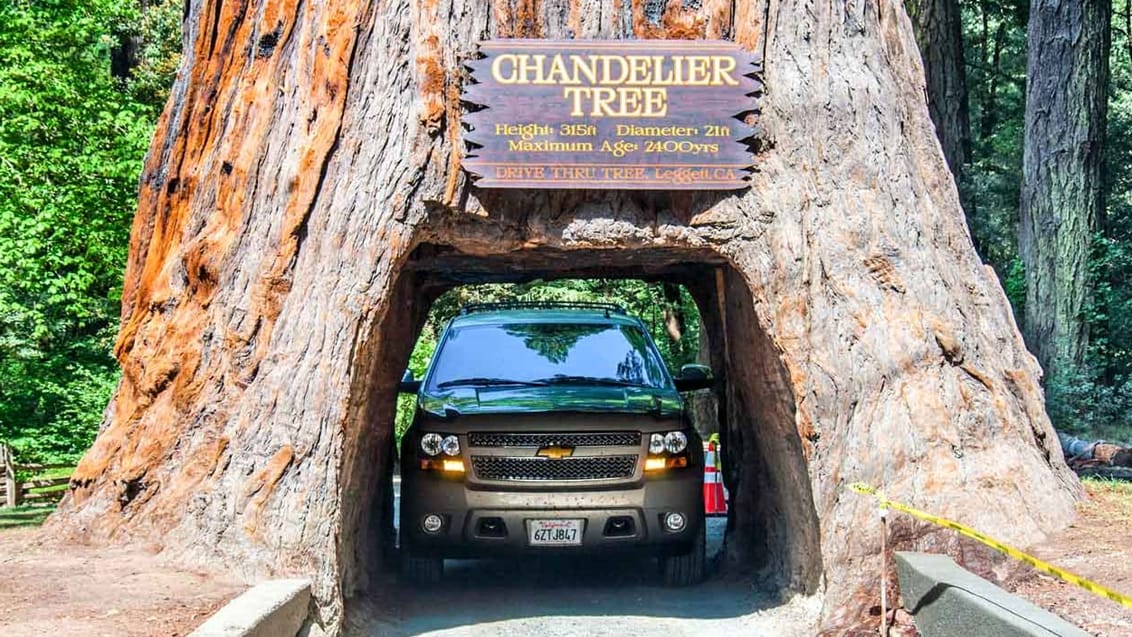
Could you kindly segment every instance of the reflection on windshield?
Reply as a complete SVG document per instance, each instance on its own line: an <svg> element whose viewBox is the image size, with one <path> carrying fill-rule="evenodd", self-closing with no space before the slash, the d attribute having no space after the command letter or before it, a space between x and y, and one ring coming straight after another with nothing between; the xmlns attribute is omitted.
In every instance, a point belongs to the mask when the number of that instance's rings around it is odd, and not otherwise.
<svg viewBox="0 0 1132 637"><path fill-rule="evenodd" d="M451 329L433 363L429 388L446 388L458 385L539 385L562 384L666 387L668 383L659 357L645 334L635 326L586 323L515 323L502 325L474 325Z"/></svg>
<svg viewBox="0 0 1132 637"><path fill-rule="evenodd" d="M560 365L566 361L570 351L582 337L596 334L611 329L609 325L589 324L532 323L507 325L501 326L508 335L521 339L528 349L538 353L552 363Z"/></svg>

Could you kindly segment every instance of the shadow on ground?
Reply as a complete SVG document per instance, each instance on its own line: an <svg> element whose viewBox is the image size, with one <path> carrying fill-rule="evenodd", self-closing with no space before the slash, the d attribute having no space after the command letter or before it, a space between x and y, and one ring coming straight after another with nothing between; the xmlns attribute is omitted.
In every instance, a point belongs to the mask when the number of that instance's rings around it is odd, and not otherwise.
<svg viewBox="0 0 1132 637"><path fill-rule="evenodd" d="M12 508L0 508L0 530L9 528L30 527L38 527L54 511L54 507L30 506L20 506Z"/></svg>
<svg viewBox="0 0 1132 637"><path fill-rule="evenodd" d="M412 588L390 579L373 592L349 602L347 610L348 635L455 637L498 635L521 637L663 634L667 637L702 635L725 635L733 631L780 630L779 636L806 633L787 629L790 624L800 629L808 610L793 602L782 604L776 594L758 590L748 579L736 580L713 576L699 586L679 589L659 587L656 560L641 558L590 557L501 560L447 560L443 584L434 588ZM725 519L710 519L709 524L709 556L719 551ZM760 616L764 610L783 617Z"/></svg>

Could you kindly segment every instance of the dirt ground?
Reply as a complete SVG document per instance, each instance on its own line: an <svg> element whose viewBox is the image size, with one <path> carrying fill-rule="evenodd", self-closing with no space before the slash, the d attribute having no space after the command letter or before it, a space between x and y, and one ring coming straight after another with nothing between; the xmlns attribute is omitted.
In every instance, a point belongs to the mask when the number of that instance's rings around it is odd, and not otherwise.
<svg viewBox="0 0 1132 637"><path fill-rule="evenodd" d="M46 635L72 637L138 637L187 635L221 606L244 590L246 585L203 574L173 569L151 554L137 549L97 548L78 545L61 546L40 540L37 529L0 530L0 635L7 637L39 637Z"/></svg>
<svg viewBox="0 0 1132 637"><path fill-rule="evenodd" d="M1030 553L1041 559L1126 595L1132 595L1132 483L1110 483L1084 481L1091 498L1079 506L1080 516L1076 523L1057 536L1037 547L1031 547ZM1021 572L1008 583L1007 588L1094 634L1103 637L1132 637L1132 610L1079 588L1035 571L1027 570Z"/></svg>
<svg viewBox="0 0 1132 637"><path fill-rule="evenodd" d="M438 609L431 598L397 588L380 600L381 610L365 609L367 600L357 600L349 633L363 635L489 635L498 631L539 636L648 633L661 630L669 634L812 634L819 599L796 599L786 604L761 598L752 588L715 580L673 599L663 598L666 591L647 584L643 568L621 568L622 578L610 587L607 563L598 577L577 565L548 565L549 576L563 584L549 588L537 583L539 568L501 574L494 571L507 565L455 562L447 585L459 591L478 590L461 603ZM54 544L40 540L36 529L0 529L0 636L13 637L52 635L135 637L186 635L247 586L202 573L174 570L147 551ZM1126 594L1132 593L1132 484L1097 483L1085 482L1091 498L1080 505L1081 516L1075 525L1029 552L1045 560ZM1006 587L1098 636L1132 637L1132 610L1021 566L1008 581ZM722 520L712 520L711 545L722 540Z"/></svg>

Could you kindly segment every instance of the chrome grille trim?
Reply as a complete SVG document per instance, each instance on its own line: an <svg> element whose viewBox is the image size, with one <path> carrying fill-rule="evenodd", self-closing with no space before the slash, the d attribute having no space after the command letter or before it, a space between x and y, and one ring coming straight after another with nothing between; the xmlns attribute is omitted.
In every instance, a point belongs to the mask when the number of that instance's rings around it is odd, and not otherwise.
<svg viewBox="0 0 1132 637"><path fill-rule="evenodd" d="M478 479L486 481L577 481L620 480L632 477L637 465L639 455L588 456L557 459L537 458L522 458L498 456L480 456L472 455L471 460L473 469Z"/></svg>
<svg viewBox="0 0 1132 637"><path fill-rule="evenodd" d="M473 432L468 434L469 447L493 448L504 447L545 447L549 446L570 447L609 447L614 446L639 447L642 439L640 432L553 433L516 433L494 432Z"/></svg>

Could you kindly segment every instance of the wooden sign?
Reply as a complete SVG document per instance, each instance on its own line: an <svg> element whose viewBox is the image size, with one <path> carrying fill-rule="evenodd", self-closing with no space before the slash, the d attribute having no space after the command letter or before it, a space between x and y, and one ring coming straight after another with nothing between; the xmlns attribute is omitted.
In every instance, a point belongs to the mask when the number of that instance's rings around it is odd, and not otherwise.
<svg viewBox="0 0 1132 637"><path fill-rule="evenodd" d="M730 42L646 40L628 41L558 41L513 39L481 42L482 58L468 63L475 83L465 88L468 155L462 162L481 188L562 188L726 190L747 187L753 157L745 140L754 133L739 117L757 108L755 97L762 89L758 57Z"/></svg>

